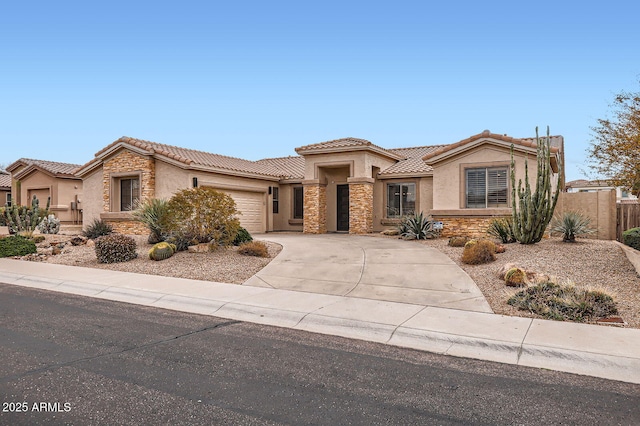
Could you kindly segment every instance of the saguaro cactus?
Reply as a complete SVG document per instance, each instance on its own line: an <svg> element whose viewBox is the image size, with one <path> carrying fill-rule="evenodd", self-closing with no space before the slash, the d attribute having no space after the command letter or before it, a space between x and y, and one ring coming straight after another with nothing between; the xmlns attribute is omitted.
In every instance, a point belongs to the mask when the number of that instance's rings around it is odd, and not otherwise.
<svg viewBox="0 0 640 426"><path fill-rule="evenodd" d="M528 163L525 158L525 186L523 190L521 178L518 183L516 196L515 173L515 162L513 154L513 144L511 148L511 173L513 230L515 239L522 244L531 244L539 242L543 237L546 228L552 218L559 194L562 170L562 165L558 164L559 171L554 194L552 190L551 179L552 172L550 163L551 151L551 142L549 134L549 130L547 126L547 137L541 139L538 135L538 128L536 127L537 163L536 191L532 193L528 173Z"/></svg>

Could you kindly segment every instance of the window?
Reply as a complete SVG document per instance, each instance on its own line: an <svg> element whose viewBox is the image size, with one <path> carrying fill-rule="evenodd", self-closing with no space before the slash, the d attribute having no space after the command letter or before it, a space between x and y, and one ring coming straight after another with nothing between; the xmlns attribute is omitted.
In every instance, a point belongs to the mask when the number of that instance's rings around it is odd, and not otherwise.
<svg viewBox="0 0 640 426"><path fill-rule="evenodd" d="M303 203L303 187L293 187L294 202L294 206L293 219L303 219L304 204Z"/></svg>
<svg viewBox="0 0 640 426"><path fill-rule="evenodd" d="M629 192L625 190L622 190L621 193L621 197L624 198L629 198Z"/></svg>
<svg viewBox="0 0 640 426"><path fill-rule="evenodd" d="M120 211L130 211L134 210L139 200L140 196L139 179L137 178L126 178L120 180Z"/></svg>
<svg viewBox="0 0 640 426"><path fill-rule="evenodd" d="M272 190L273 213L278 215L279 211L279 188L277 187L273 187Z"/></svg>
<svg viewBox="0 0 640 426"><path fill-rule="evenodd" d="M412 215L415 213L416 193L416 183L394 183L392 184L387 184L387 218L399 218L406 215Z"/></svg>
<svg viewBox="0 0 640 426"><path fill-rule="evenodd" d="M466 208L483 208L508 207L508 192L507 167L501 167L499 168L484 168L468 169L465 171L466 179Z"/></svg>
<svg viewBox="0 0 640 426"><path fill-rule="evenodd" d="M12 203L12 198L11 193L7 193L6 196L6 205L9 207L11 207Z"/></svg>

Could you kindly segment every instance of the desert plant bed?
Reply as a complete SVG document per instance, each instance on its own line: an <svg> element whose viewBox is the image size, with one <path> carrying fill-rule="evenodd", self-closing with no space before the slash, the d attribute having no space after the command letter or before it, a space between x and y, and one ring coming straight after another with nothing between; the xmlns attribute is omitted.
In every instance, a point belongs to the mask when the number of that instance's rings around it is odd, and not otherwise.
<svg viewBox="0 0 640 426"><path fill-rule="evenodd" d="M189 253L185 251L178 252L169 258L161 261L149 260L149 251L153 245L148 243L146 236L132 236L136 240L138 258L125 262L108 264L98 263L94 247L85 245L73 246L67 243L60 254L46 257L46 262L66 265L77 266L172 277L238 284L242 283L266 266L282 249L280 245L270 242L265 242L268 249L269 257L244 256L238 253L238 247L220 248L214 251L205 253ZM37 245L43 246L52 241L70 240L73 236L46 236L47 241Z"/></svg>
<svg viewBox="0 0 640 426"><path fill-rule="evenodd" d="M467 265L461 262L462 248L447 246L448 239L428 240L420 243L436 248L446 254L464 270L475 281L495 313L504 315L542 318L507 304L507 300L522 289L506 287L504 281L498 277L499 268L508 263L513 263L529 271L533 271L548 275L561 283L571 281L577 285L598 290L604 290L614 298L620 315L629 327L640 328L640 280L634 268L616 242L590 239L579 239L573 244L563 243L561 238L544 238L540 243L527 245L517 244L507 244L505 253L496 254L496 261L480 265Z"/></svg>

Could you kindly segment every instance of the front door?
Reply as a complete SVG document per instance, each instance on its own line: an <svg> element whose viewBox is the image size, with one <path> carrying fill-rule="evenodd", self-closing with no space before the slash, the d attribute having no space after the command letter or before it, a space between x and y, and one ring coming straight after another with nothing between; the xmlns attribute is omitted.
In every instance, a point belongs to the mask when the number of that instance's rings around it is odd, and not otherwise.
<svg viewBox="0 0 640 426"><path fill-rule="evenodd" d="M349 185L337 185L337 231L349 231Z"/></svg>

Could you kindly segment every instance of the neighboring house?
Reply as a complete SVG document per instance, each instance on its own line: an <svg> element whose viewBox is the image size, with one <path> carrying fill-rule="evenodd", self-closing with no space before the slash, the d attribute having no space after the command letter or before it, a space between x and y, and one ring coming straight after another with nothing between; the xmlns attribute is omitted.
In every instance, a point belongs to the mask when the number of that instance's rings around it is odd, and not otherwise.
<svg viewBox="0 0 640 426"><path fill-rule="evenodd" d="M232 195L241 213L240 221L250 232L301 231L308 233L345 232L359 234L379 231L399 223L402 216L421 211L444 223L443 235L462 233L478 234L484 232L491 218L511 215L510 148L513 144L517 179L524 179L525 158L530 158L530 182L535 185L536 139L518 139L485 131L454 144L390 149L381 148L364 139L346 138L296 148L297 156L251 161L126 137L122 137L98 152L93 160L79 168L75 175L83 180L85 196L83 203L85 224L99 218L111 223L120 232L147 233L142 225L131 220L131 211L137 201L147 198L168 198L180 189L201 186L213 187ZM563 154L563 137L553 136L551 166L558 174Z"/></svg>
<svg viewBox="0 0 640 426"><path fill-rule="evenodd" d="M11 176L7 171L0 170L0 206L11 205Z"/></svg>
<svg viewBox="0 0 640 426"><path fill-rule="evenodd" d="M611 185L605 180L585 180L581 179L568 182L565 187L567 192L571 193L582 192L591 192L615 190L617 202L630 203L637 202L638 198L629 191L622 188Z"/></svg>
<svg viewBox="0 0 640 426"><path fill-rule="evenodd" d="M17 205L31 205L34 194L39 201L41 207L45 207L50 196L50 211L64 224L82 224L82 208L81 204L82 192L82 180L74 174L80 165L22 158L7 166L7 171L11 173L11 192L12 202Z"/></svg>

